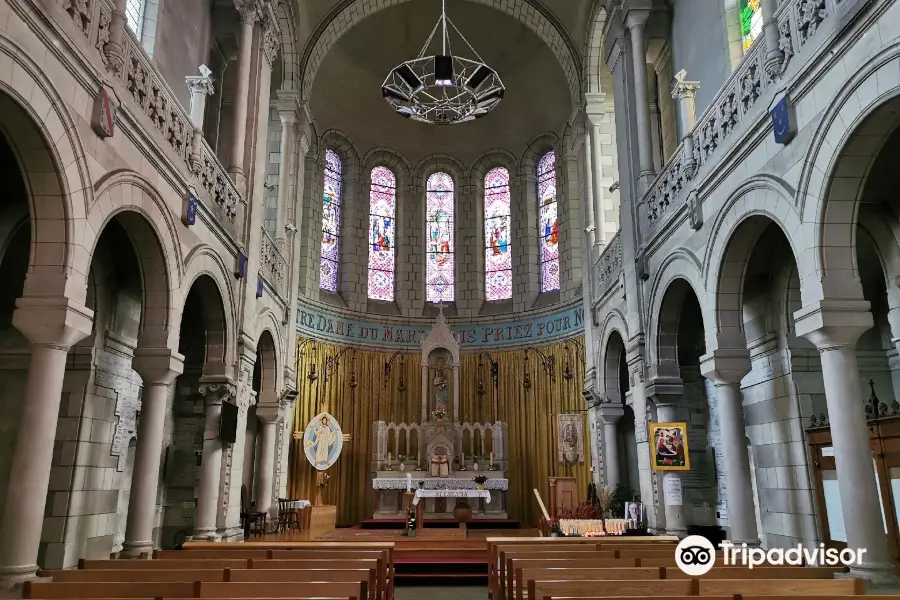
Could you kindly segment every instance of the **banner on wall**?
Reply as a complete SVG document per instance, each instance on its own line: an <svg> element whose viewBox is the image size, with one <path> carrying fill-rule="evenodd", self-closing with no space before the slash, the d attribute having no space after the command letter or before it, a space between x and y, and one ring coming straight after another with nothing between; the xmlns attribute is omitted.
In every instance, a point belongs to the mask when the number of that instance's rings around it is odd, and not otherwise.
<svg viewBox="0 0 900 600"><path fill-rule="evenodd" d="M499 347L548 343L582 334L584 327L584 309L580 304L560 312L542 315L519 321L505 321L499 320L495 323L463 324L450 325L463 350L481 347ZM384 348L408 348L418 346L430 329L431 324L414 324L408 325L368 322L331 314L312 307L299 305L297 315L297 333L340 344L369 345Z"/></svg>

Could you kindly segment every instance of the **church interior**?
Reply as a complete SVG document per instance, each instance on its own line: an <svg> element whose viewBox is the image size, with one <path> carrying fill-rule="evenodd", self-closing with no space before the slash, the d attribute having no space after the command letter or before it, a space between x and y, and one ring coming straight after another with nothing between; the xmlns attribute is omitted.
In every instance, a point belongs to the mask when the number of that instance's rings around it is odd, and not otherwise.
<svg viewBox="0 0 900 600"><path fill-rule="evenodd" d="M900 2L877 0L0 0L0 168L6 188L0 202L0 597L94 600L167 598L405 600L414 598L516 600L712 597L716 600L873 595L900 600L900 205L892 169L900 158Z"/></svg>

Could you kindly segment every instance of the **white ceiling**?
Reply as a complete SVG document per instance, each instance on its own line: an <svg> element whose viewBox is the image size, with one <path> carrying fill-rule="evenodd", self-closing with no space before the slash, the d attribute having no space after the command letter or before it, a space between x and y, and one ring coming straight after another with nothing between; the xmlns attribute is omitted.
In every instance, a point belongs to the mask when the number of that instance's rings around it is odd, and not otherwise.
<svg viewBox="0 0 900 600"><path fill-rule="evenodd" d="M501 11L479 3L449 0L448 14L482 58L499 73L507 88L507 95L494 112L475 122L450 126L436 126L412 122L396 115L381 96L381 85L388 72L399 63L417 55L438 19L440 8L438 0L416 0L385 9L363 20L342 37L322 61L312 88L311 109L319 134L330 128L340 129L351 137L361 155L373 147L385 146L402 153L413 164L423 157L436 153L452 154L468 165L486 150L505 148L518 157L533 138L547 131L561 132L571 112L571 101L566 79L557 59L537 35L514 18ZM574 20L579 6L589 0L549 0L550 5L573 6L558 16ZM312 6L322 15L339 0L316 0ZM461 43L451 36L455 53L465 56Z"/></svg>

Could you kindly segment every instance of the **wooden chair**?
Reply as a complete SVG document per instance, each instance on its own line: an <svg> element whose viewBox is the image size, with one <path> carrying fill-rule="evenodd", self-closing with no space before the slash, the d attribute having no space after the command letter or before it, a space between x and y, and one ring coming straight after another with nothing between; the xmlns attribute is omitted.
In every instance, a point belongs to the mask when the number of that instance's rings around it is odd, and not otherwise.
<svg viewBox="0 0 900 600"><path fill-rule="evenodd" d="M265 535L267 527L267 515L265 512L253 511L254 503L250 503L248 491L246 485L241 485L241 506L240 517L245 539L250 537L254 532L258 535Z"/></svg>
<svg viewBox="0 0 900 600"><path fill-rule="evenodd" d="M278 524L277 531L282 532L287 531L300 530L300 521L299 510L289 507L290 499L280 498L278 500L279 505Z"/></svg>

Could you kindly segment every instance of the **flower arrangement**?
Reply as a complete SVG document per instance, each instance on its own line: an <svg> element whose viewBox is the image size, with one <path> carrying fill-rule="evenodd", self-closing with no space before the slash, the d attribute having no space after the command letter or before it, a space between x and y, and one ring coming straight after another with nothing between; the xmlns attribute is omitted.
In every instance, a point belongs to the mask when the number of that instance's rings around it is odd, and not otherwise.
<svg viewBox="0 0 900 600"><path fill-rule="evenodd" d="M322 476L316 484L319 490L323 490L327 486L327 482L330 480L331 476L324 472Z"/></svg>
<svg viewBox="0 0 900 600"><path fill-rule="evenodd" d="M483 475L477 475L473 477L473 481L475 482L478 489L483 489L487 479L487 477Z"/></svg>
<svg viewBox="0 0 900 600"><path fill-rule="evenodd" d="M562 530L561 532L559 520L560 519L552 518L548 522L548 526L551 537L557 537L562 535Z"/></svg>
<svg viewBox="0 0 900 600"><path fill-rule="evenodd" d="M438 421L442 421L446 416L446 415L445 411L439 409L435 410L432 414Z"/></svg>

